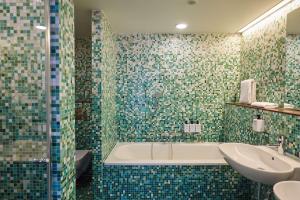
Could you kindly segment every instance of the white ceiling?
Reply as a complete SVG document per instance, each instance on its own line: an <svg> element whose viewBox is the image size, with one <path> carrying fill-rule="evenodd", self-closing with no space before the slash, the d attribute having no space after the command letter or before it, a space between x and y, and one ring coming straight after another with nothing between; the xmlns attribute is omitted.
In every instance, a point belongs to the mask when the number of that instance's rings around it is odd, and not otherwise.
<svg viewBox="0 0 300 200"><path fill-rule="evenodd" d="M194 5L189 5L187 0L75 0L75 13L76 37L89 36L91 28L90 25L90 10L100 9L105 12L109 19L113 29L117 33L175 33L179 32L190 33L235 33L250 22L280 2L282 0L196 0L199 2ZM188 23L189 27L183 31L179 31L175 29L175 25L182 22Z"/></svg>
<svg viewBox="0 0 300 200"><path fill-rule="evenodd" d="M300 21L300 8L297 9L292 12L288 14L287 21L287 33L290 34L300 34L300 25L299 27Z"/></svg>

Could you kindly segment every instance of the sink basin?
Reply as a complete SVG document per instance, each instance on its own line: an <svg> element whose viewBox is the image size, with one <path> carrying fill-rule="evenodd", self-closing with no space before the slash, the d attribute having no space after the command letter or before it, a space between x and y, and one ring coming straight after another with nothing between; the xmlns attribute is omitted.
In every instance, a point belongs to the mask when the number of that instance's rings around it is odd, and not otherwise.
<svg viewBox="0 0 300 200"><path fill-rule="evenodd" d="M299 200L300 198L300 181L283 181L285 182L280 182L274 185L273 189L275 196L278 200Z"/></svg>
<svg viewBox="0 0 300 200"><path fill-rule="evenodd" d="M276 183L282 181L288 180L290 176L292 176L294 169L293 167L283 160L279 158L279 154L272 154L256 146L246 144L238 143L226 143L219 146L220 150L224 156L226 161L237 171L242 175L251 180L265 184L271 185Z"/></svg>

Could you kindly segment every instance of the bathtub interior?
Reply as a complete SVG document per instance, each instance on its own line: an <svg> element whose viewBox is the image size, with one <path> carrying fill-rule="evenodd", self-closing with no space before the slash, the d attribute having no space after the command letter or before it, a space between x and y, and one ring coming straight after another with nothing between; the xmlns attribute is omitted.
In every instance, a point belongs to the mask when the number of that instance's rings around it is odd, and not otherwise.
<svg viewBox="0 0 300 200"><path fill-rule="evenodd" d="M223 156L220 152L218 147L219 143L162 143L157 142L153 143L117 143L103 164L110 165L225 165L227 164Z"/></svg>
<svg viewBox="0 0 300 200"><path fill-rule="evenodd" d="M107 159L108 161L111 157L112 154L113 156L113 157L120 160L124 160L143 159L143 160L147 159L151 159L150 148L151 150L151 143L117 143L109 155Z"/></svg>

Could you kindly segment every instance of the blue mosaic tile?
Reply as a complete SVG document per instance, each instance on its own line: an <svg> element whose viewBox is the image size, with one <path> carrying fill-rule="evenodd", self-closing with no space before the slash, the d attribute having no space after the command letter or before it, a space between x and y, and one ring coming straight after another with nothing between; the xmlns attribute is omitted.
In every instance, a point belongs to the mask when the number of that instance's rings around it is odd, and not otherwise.
<svg viewBox="0 0 300 200"><path fill-rule="evenodd" d="M76 198L75 191L75 109L75 63L74 59L75 55L74 26L74 8L72 0L50 0L50 11L51 51L51 113L52 117L51 126L52 131L51 136L52 140L51 149L51 161L52 167L51 171L52 177L52 200L67 199L71 200Z"/></svg>
<svg viewBox="0 0 300 200"><path fill-rule="evenodd" d="M181 200L192 199L221 200L240 200L251 199L251 181L248 180L242 177L229 166L104 166L104 199L124 199L128 200L145 199L151 199L155 200L166 199L183 199Z"/></svg>

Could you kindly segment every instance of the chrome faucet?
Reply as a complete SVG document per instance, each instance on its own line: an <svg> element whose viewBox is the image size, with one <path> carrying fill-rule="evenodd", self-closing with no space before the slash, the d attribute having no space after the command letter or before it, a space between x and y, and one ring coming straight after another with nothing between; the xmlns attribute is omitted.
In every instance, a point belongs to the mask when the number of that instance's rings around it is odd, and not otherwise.
<svg viewBox="0 0 300 200"><path fill-rule="evenodd" d="M278 153L282 155L284 154L284 136L281 136L279 140L279 142Z"/></svg>
<svg viewBox="0 0 300 200"><path fill-rule="evenodd" d="M268 144L267 146L272 149L276 151L280 154L283 155L284 153L284 136L279 136L278 140L278 144Z"/></svg>

